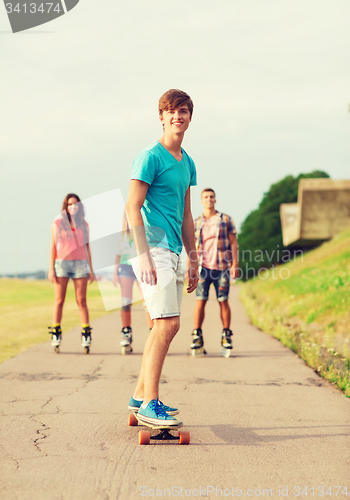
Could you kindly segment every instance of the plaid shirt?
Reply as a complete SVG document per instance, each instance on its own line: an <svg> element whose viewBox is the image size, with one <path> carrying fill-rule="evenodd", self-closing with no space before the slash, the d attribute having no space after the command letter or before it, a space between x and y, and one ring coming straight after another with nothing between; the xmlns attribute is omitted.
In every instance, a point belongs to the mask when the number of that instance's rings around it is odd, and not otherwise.
<svg viewBox="0 0 350 500"><path fill-rule="evenodd" d="M231 267L233 258L232 257L231 246L228 235L231 234L237 234L237 231L231 217L225 214L216 211L216 227L217 249L217 269L223 271ZM203 253L202 226L203 227L205 220L204 216L202 215L194 220L195 232L196 248L198 256L200 269L202 267Z"/></svg>

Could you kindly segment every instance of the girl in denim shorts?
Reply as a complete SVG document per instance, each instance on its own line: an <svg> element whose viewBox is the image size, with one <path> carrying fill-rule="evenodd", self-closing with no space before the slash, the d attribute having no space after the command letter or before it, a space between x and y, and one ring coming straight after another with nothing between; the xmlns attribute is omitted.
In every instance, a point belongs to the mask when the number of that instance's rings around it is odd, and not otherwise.
<svg viewBox="0 0 350 500"><path fill-rule="evenodd" d="M142 295L141 285L134 274L130 260L130 255L132 251L133 242L130 230L127 223L125 213L124 216L124 229L118 237L117 251L113 281L114 286L120 285L121 289L121 301L122 339L120 343L122 354L127 354L132 352L132 339L131 316L132 291L135 280ZM146 308L147 323L150 330L154 325ZM144 307L146 307L144 301Z"/></svg>
<svg viewBox="0 0 350 500"><path fill-rule="evenodd" d="M71 193L64 198L61 215L54 220L52 228L52 237L50 257L50 268L48 276L49 280L54 283L55 297L52 326L48 329L52 337L51 344L58 353L62 334L61 327L62 312L69 278L73 279L76 299L78 305L82 326L81 341L86 353L89 353L91 342L91 328L89 324L89 314L86 301L87 286L88 282L92 283L94 279L89 244L89 226L85 220L84 209L79 197L75 194Z"/></svg>

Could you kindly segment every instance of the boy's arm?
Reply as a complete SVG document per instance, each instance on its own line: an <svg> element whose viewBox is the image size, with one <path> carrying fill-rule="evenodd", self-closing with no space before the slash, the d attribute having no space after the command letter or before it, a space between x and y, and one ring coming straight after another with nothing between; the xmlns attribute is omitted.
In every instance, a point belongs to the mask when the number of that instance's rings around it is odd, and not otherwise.
<svg viewBox="0 0 350 500"><path fill-rule="evenodd" d="M182 228L182 238L188 257L188 268L187 275L188 283L187 292L190 293L194 291L197 287L198 283L198 263L197 252L195 246L195 237L194 224L191 212L190 201L190 188L188 188L185 197L185 201L184 214Z"/></svg>
<svg viewBox="0 0 350 500"><path fill-rule="evenodd" d="M133 179L130 183L129 193L126 206L126 210L130 225L133 233L133 237L139 258L139 264L140 278L141 282L152 285L156 285L157 283L156 269L152 258L150 254L146 238L144 225L141 213L141 208L145 199L149 185L145 182Z"/></svg>
<svg viewBox="0 0 350 500"><path fill-rule="evenodd" d="M231 251L233 260L232 261L231 272L230 270L231 279L234 279L239 277L238 256L238 250L237 235L233 233L229 233L228 236L230 243Z"/></svg>

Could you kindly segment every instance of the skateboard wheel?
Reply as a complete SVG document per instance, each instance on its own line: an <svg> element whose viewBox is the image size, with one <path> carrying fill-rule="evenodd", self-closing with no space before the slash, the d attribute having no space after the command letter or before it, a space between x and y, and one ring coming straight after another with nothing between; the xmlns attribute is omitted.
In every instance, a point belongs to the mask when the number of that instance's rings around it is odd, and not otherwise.
<svg viewBox="0 0 350 500"><path fill-rule="evenodd" d="M130 414L129 416L128 425L131 426L136 426L138 425L138 421L135 415L134 414Z"/></svg>
<svg viewBox="0 0 350 500"><path fill-rule="evenodd" d="M85 346L87 347L84 347L84 350L85 354L89 354L90 349L89 346Z"/></svg>
<svg viewBox="0 0 350 500"><path fill-rule="evenodd" d="M179 444L182 445L186 445L190 444L190 433L187 431L180 431L178 432L179 440Z"/></svg>
<svg viewBox="0 0 350 500"><path fill-rule="evenodd" d="M58 353L59 353L59 346L55 346L54 349L55 352Z"/></svg>
<svg viewBox="0 0 350 500"><path fill-rule="evenodd" d="M139 434L139 444L141 445L145 445L150 443L150 431L140 431Z"/></svg>

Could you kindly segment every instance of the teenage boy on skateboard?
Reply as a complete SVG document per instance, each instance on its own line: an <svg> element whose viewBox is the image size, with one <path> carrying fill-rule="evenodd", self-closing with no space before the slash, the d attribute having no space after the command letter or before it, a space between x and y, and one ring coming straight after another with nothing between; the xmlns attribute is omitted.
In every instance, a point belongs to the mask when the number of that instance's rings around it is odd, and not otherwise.
<svg viewBox="0 0 350 500"><path fill-rule="evenodd" d="M144 348L141 370L134 394L130 400L128 408L138 413L139 420L149 424L178 426L179 421L173 417L179 413L178 409L166 406L159 400L159 383L163 364L171 342L180 327L180 315L184 278L180 263L180 255L183 244L189 255L193 256L188 269L188 281L187 292L191 293L196 289L198 282L198 264L195 247L194 226L190 205L190 186L196 185L196 169L193 161L181 147L185 132L191 122L193 107L192 99L184 92L172 89L166 92L159 100L159 117L163 127L163 137L140 153L134 160L126 209L130 225L132 228L138 256L134 260L133 267L136 275L140 281L148 310L154 324Z"/></svg>
<svg viewBox="0 0 350 500"><path fill-rule="evenodd" d="M239 276L237 241L236 236L237 232L231 217L216 210L215 205L216 201L214 189L208 188L201 192L201 202L204 208L203 214L195 219L195 231L196 245L199 262L199 282L196 292L197 300L194 313L194 329L192 333L192 341L191 348L195 351L203 348L202 326L205 314L205 308L209 295L209 287L213 283L215 288L217 300L220 307L220 314L223 325L221 344L224 349L232 349L232 333L230 329L231 311L228 301L230 285L230 279L234 279Z"/></svg>

